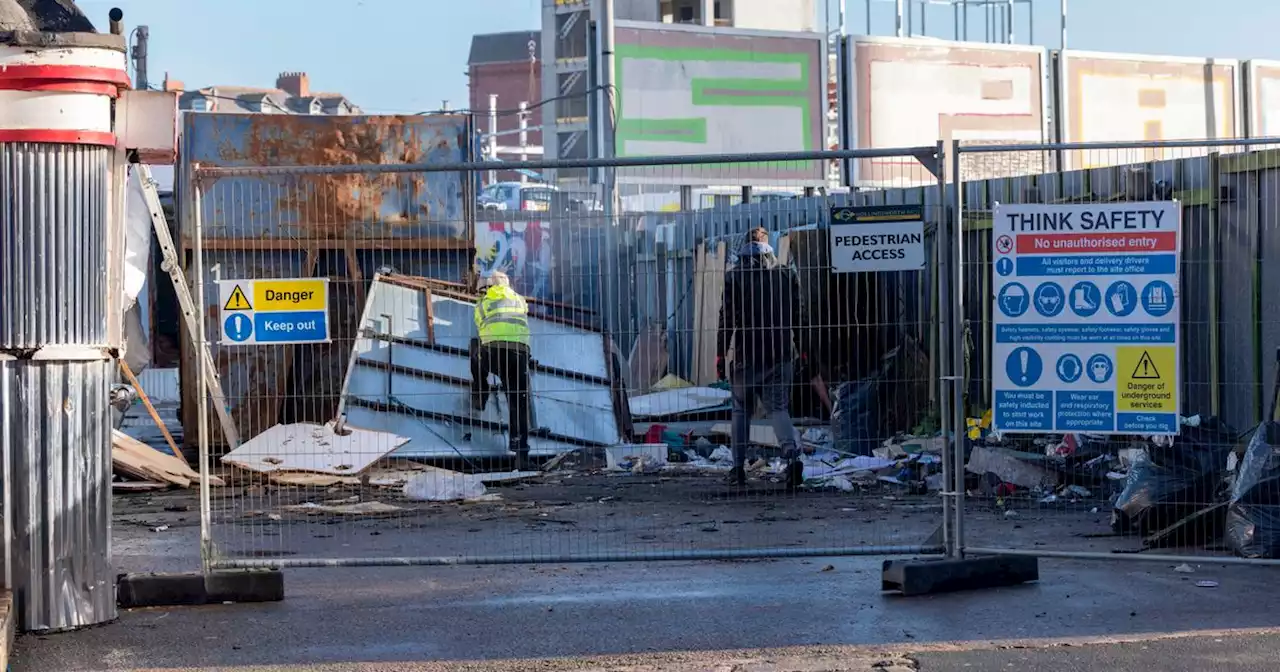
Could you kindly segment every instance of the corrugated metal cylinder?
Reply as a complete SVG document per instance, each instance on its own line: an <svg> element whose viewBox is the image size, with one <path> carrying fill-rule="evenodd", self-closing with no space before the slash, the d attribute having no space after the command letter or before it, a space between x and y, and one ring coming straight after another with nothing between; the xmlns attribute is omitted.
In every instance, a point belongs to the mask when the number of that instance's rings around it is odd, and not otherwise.
<svg viewBox="0 0 1280 672"><path fill-rule="evenodd" d="M0 358L0 464L4 472L3 512L5 551L5 583L14 591L18 628L23 631L60 631L101 623L116 619L115 576L110 563L111 473L111 433L108 400L115 369L113 360L71 361L47 361Z"/></svg>
<svg viewBox="0 0 1280 672"><path fill-rule="evenodd" d="M107 227L109 174L111 163L111 148L88 145L25 143L0 144L0 184L5 195L0 200L0 350L34 349L48 345L107 345Z"/></svg>

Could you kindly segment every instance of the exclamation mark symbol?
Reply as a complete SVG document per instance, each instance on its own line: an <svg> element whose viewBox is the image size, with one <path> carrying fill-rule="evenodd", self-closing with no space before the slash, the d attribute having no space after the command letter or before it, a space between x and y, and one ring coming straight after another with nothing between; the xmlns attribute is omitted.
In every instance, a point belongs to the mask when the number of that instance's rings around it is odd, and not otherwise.
<svg viewBox="0 0 1280 672"><path fill-rule="evenodd" d="M1022 382L1026 383L1028 379L1029 351L1024 349L1019 355L1022 375Z"/></svg>

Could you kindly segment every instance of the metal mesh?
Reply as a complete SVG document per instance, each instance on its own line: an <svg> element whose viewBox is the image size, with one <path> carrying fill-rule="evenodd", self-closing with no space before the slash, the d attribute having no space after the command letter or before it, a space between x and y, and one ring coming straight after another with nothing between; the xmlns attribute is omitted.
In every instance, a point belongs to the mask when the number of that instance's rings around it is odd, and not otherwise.
<svg viewBox="0 0 1280 672"><path fill-rule="evenodd" d="M958 149L962 221L961 332L966 369L963 410L968 427L964 468L963 545L968 552L1006 551L1043 556L1145 560L1272 558L1279 549L1269 536L1279 492L1267 466L1276 433L1265 423L1253 448L1256 427L1273 419L1278 332L1266 313L1274 230L1274 146L1253 141L1129 143ZM1068 170L1000 179L964 181L971 155L1006 158L1011 173L1034 155ZM1080 226L1082 215L1104 221L1111 212L1157 210L1169 200L1176 227L1149 227L1136 220L1090 230ZM1039 219L999 220L1004 212L1028 217L1074 211L1074 228ZM1002 417L1006 428L1051 422L1052 431L1001 432ZM1168 384L1173 398L1153 401L1146 389ZM1109 405L1113 412L1082 420L1079 411ZM1053 325L1055 337L1046 337L1026 322ZM1167 418L1179 435L1170 438L1157 428ZM1177 346L1154 335L1162 331L1176 336ZM1023 387L1014 374L1042 380ZM1195 580L1190 564L1179 567Z"/></svg>
<svg viewBox="0 0 1280 672"><path fill-rule="evenodd" d="M493 165L316 166L297 168L198 168L193 196L207 345L229 420L213 409L202 419L202 467L226 483L205 488L203 526L207 561L213 566L499 563L940 552L943 547L944 442L939 357L937 231L946 214L937 180L921 179L921 160L938 169L941 155L933 147L857 152L512 164L523 173L581 167L618 191L614 200L592 187L550 189L512 179L495 190L480 182ZM529 305L530 452L533 465L513 472L511 396L522 378L512 365L475 369L477 281L501 270ZM916 218L922 257L919 268L880 273L833 262L830 213L839 206L897 206L853 213L899 213L879 227ZM267 330L262 303L235 318L234 283L256 305L273 279L326 279L327 342L282 344ZM884 190L818 189L830 161L876 161ZM762 283L742 245L757 228L782 270L767 277L793 279L802 310L785 310L788 282ZM731 428L736 404L748 415L750 439L744 438L746 487L726 482L735 461ZM792 417L805 481L796 489L784 483L791 444L780 408ZM720 324L739 324L753 336L721 347ZM449 188L465 201L456 209L432 207ZM232 451L220 426L230 421L241 441ZM794 329L771 328L785 311ZM771 344L795 343L772 360ZM316 335L295 323L294 335Z"/></svg>

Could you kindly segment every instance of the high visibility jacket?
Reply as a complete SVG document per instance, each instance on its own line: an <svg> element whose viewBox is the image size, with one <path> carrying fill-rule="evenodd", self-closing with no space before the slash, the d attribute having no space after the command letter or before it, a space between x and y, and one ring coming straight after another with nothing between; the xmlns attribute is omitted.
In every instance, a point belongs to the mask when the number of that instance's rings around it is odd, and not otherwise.
<svg viewBox="0 0 1280 672"><path fill-rule="evenodd" d="M509 287L495 286L489 288L478 303L474 312L475 322L481 343L486 344L494 342L512 342L530 345L530 334L527 317L527 304L521 296Z"/></svg>

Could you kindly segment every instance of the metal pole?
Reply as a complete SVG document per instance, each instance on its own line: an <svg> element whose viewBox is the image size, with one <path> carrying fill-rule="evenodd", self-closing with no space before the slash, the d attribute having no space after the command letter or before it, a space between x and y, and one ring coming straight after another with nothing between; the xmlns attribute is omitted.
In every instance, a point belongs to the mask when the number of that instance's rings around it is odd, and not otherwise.
<svg viewBox="0 0 1280 672"><path fill-rule="evenodd" d="M906 32L906 36L910 37L914 36L914 10L915 0L906 0L905 5L905 10L906 14L905 18Z"/></svg>
<svg viewBox="0 0 1280 672"><path fill-rule="evenodd" d="M969 17L968 9L969 11L969 5L968 0L963 0L962 5L963 3L963 26L962 39L966 41L968 40Z"/></svg>
<svg viewBox="0 0 1280 672"><path fill-rule="evenodd" d="M904 36L904 0L896 0L896 7L895 24L896 30L895 35L900 38Z"/></svg>
<svg viewBox="0 0 1280 672"><path fill-rule="evenodd" d="M139 25L136 30L137 40L133 50L133 55L135 60L136 82L136 88L140 90L149 90L148 65L149 26L145 25Z"/></svg>
<svg viewBox="0 0 1280 672"><path fill-rule="evenodd" d="M950 344L952 348L952 394L951 398L953 463L954 521L952 532L957 549L957 557L962 556L964 547L965 470L964 400L967 374L964 356L965 328L966 322L964 310L964 183L961 168L961 153L959 144L953 144L951 157L953 189L952 243L954 270L954 287L952 293L953 324Z"/></svg>
<svg viewBox="0 0 1280 672"><path fill-rule="evenodd" d="M198 165L192 165L188 180L192 198L193 242L193 275L195 302L197 309L197 332L194 336L197 351L195 355L197 360L197 432L200 485L200 520L201 560L203 572L210 573L214 559L211 513L209 410L210 397L208 393L207 382L212 372L207 370L207 358L204 353L207 346L206 308L204 287L203 246L202 185L195 175Z"/></svg>
<svg viewBox="0 0 1280 672"><path fill-rule="evenodd" d="M1060 0L1060 49L1067 49L1067 0Z"/></svg>
<svg viewBox="0 0 1280 672"><path fill-rule="evenodd" d="M927 22L928 2L921 2L920 9L921 29L920 34L925 37L928 37Z"/></svg>
<svg viewBox="0 0 1280 672"><path fill-rule="evenodd" d="M1007 42L1010 44L1014 44L1015 40L1015 0L1008 0L1008 4L1006 10L1006 16Z"/></svg>
<svg viewBox="0 0 1280 672"><path fill-rule="evenodd" d="M490 94L489 99L489 116L488 121L489 135L487 144L488 148L488 159L492 161L498 161L497 150L497 135L498 131L497 120L497 108L498 94ZM496 169L488 171L488 180L490 184L497 183Z"/></svg>
<svg viewBox="0 0 1280 672"><path fill-rule="evenodd" d="M866 35L872 35L872 4L873 0L865 0L865 13Z"/></svg>
<svg viewBox="0 0 1280 672"><path fill-rule="evenodd" d="M601 147L601 158L613 158L616 154L616 149L614 95L614 0L600 0L601 14L597 25L601 50L600 69L600 83L603 103L600 108L602 112L602 134L604 141ZM603 191L603 208L606 221L611 225L616 224L617 193L616 172L615 167L605 167L601 170Z"/></svg>
<svg viewBox="0 0 1280 672"><path fill-rule="evenodd" d="M847 35L847 22L846 24L847 9L846 4L847 0L839 0L838 10L839 28L840 36L843 37Z"/></svg>
<svg viewBox="0 0 1280 672"><path fill-rule="evenodd" d="M956 214L949 212L951 204L946 200L947 169L945 141L938 141L938 165L943 166L939 173L939 213L935 239L937 266L938 299L937 309L938 371L943 378L950 375L952 370L950 342L953 336L951 313L951 227ZM943 469L943 486L941 495L943 502L943 541L947 558L957 557L959 546L953 532L954 481L952 459L952 453L944 450L942 463ZM944 438L951 436L950 389L946 384L939 386L939 411L941 431Z"/></svg>
<svg viewBox="0 0 1280 672"><path fill-rule="evenodd" d="M528 146L528 123L527 102L521 102L518 107L519 111L519 149L520 147L519 159L522 164L528 162L527 144ZM528 176L522 172L520 180L523 185L528 182Z"/></svg>
<svg viewBox="0 0 1280 672"><path fill-rule="evenodd" d="M953 39L957 41L961 40L961 24L960 9L961 5L958 3L952 3L953 11Z"/></svg>

